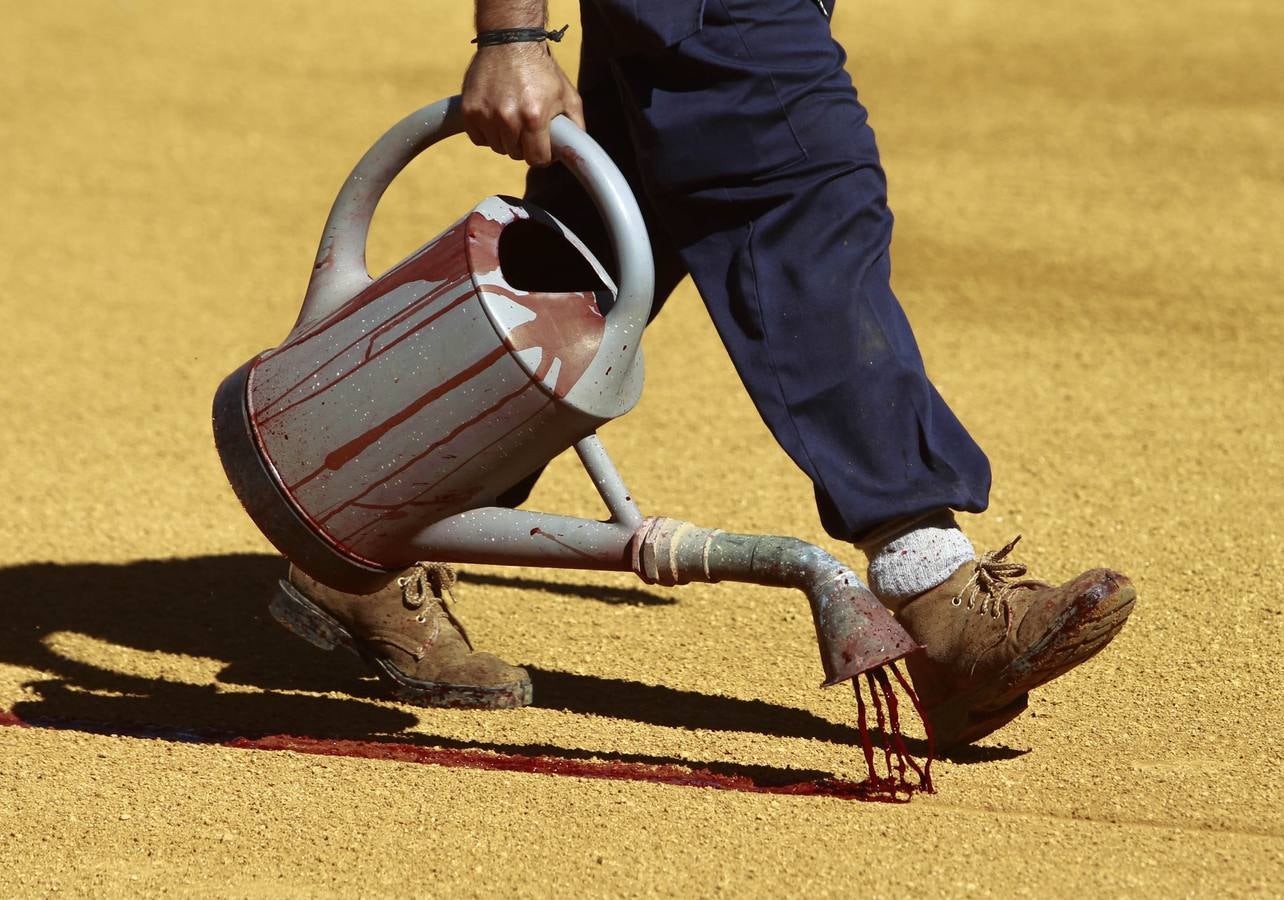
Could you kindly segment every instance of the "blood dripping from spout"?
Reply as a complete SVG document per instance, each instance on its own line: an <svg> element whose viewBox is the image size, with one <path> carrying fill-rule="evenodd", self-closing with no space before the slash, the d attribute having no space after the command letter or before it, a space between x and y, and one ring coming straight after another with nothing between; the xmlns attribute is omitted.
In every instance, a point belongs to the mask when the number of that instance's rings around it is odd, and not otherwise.
<svg viewBox="0 0 1284 900"><path fill-rule="evenodd" d="M927 722L918 698L911 685L894 662L885 667L880 667L852 679L856 698L858 727L868 777L866 782L872 793L898 799L907 799L914 793L935 793L930 772L934 754L934 743L930 726ZM927 754L921 765L914 757L906 745L901 725L899 705L888 669L909 698L924 727L927 739ZM876 761L877 755L870 732L870 725L876 723L880 738L883 762L882 772ZM871 724L865 697L867 691L874 714Z"/></svg>

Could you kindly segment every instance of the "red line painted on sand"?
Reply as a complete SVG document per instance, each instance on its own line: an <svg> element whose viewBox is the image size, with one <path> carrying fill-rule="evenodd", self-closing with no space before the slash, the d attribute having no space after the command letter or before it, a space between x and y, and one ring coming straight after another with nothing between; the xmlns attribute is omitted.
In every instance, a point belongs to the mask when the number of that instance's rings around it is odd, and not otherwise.
<svg viewBox="0 0 1284 900"><path fill-rule="evenodd" d="M276 751L283 750L311 754L528 774L638 782L729 791L900 803L910 799L904 792L889 793L884 785L824 778L778 784L761 782L746 774L732 774L675 765L620 761L584 760L540 754L530 755L475 750L436 748L407 743L313 738L287 735L248 737L218 731L51 719L25 720L9 711L0 711L0 726L55 729L221 746L233 749Z"/></svg>

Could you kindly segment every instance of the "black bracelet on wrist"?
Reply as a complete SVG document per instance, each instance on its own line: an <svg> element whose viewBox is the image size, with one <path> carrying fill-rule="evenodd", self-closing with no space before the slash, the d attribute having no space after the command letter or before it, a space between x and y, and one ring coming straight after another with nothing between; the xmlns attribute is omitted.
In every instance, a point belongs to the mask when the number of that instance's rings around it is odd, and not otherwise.
<svg viewBox="0 0 1284 900"><path fill-rule="evenodd" d="M538 42L547 40L559 43L568 29L569 24L557 30L551 31L533 27L525 28L510 28L480 32L471 42L481 47L524 42Z"/></svg>

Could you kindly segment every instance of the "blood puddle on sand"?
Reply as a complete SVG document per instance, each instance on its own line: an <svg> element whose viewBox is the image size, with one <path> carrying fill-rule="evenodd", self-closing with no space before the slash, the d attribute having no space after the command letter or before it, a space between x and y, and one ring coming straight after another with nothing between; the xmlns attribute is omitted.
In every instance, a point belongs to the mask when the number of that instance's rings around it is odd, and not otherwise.
<svg viewBox="0 0 1284 900"><path fill-rule="evenodd" d="M227 747L233 749L271 751L284 750L316 755L342 756L383 761L530 774L636 782L749 793L820 797L870 802L905 803L918 789L883 775L858 782L823 776L821 772L798 770L795 779L776 769L764 776L750 766L726 766L724 771L626 760L579 759L548 754L523 754L425 746L407 742L346 740L278 734L250 736L211 729L193 729L40 717L25 719L9 711L0 711L0 726L78 731L87 733Z"/></svg>

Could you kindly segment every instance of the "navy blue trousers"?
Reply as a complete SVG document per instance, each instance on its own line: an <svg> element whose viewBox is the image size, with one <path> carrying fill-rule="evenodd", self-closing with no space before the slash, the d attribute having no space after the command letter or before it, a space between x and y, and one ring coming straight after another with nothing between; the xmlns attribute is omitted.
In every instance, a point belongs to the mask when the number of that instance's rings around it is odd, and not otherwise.
<svg viewBox="0 0 1284 900"><path fill-rule="evenodd" d="M781 446L813 482L822 525L832 537L858 542L890 522L944 508L980 512L986 505L991 476L987 459L929 381L911 328L889 284L892 219L874 135L818 0L582 0L583 46L579 82L588 130L617 162L640 200L656 253L656 310L689 272L755 406ZM608 264L613 257L591 202L564 167L530 171L526 197L559 217ZM516 506L529 491L533 478L502 499Z"/></svg>

